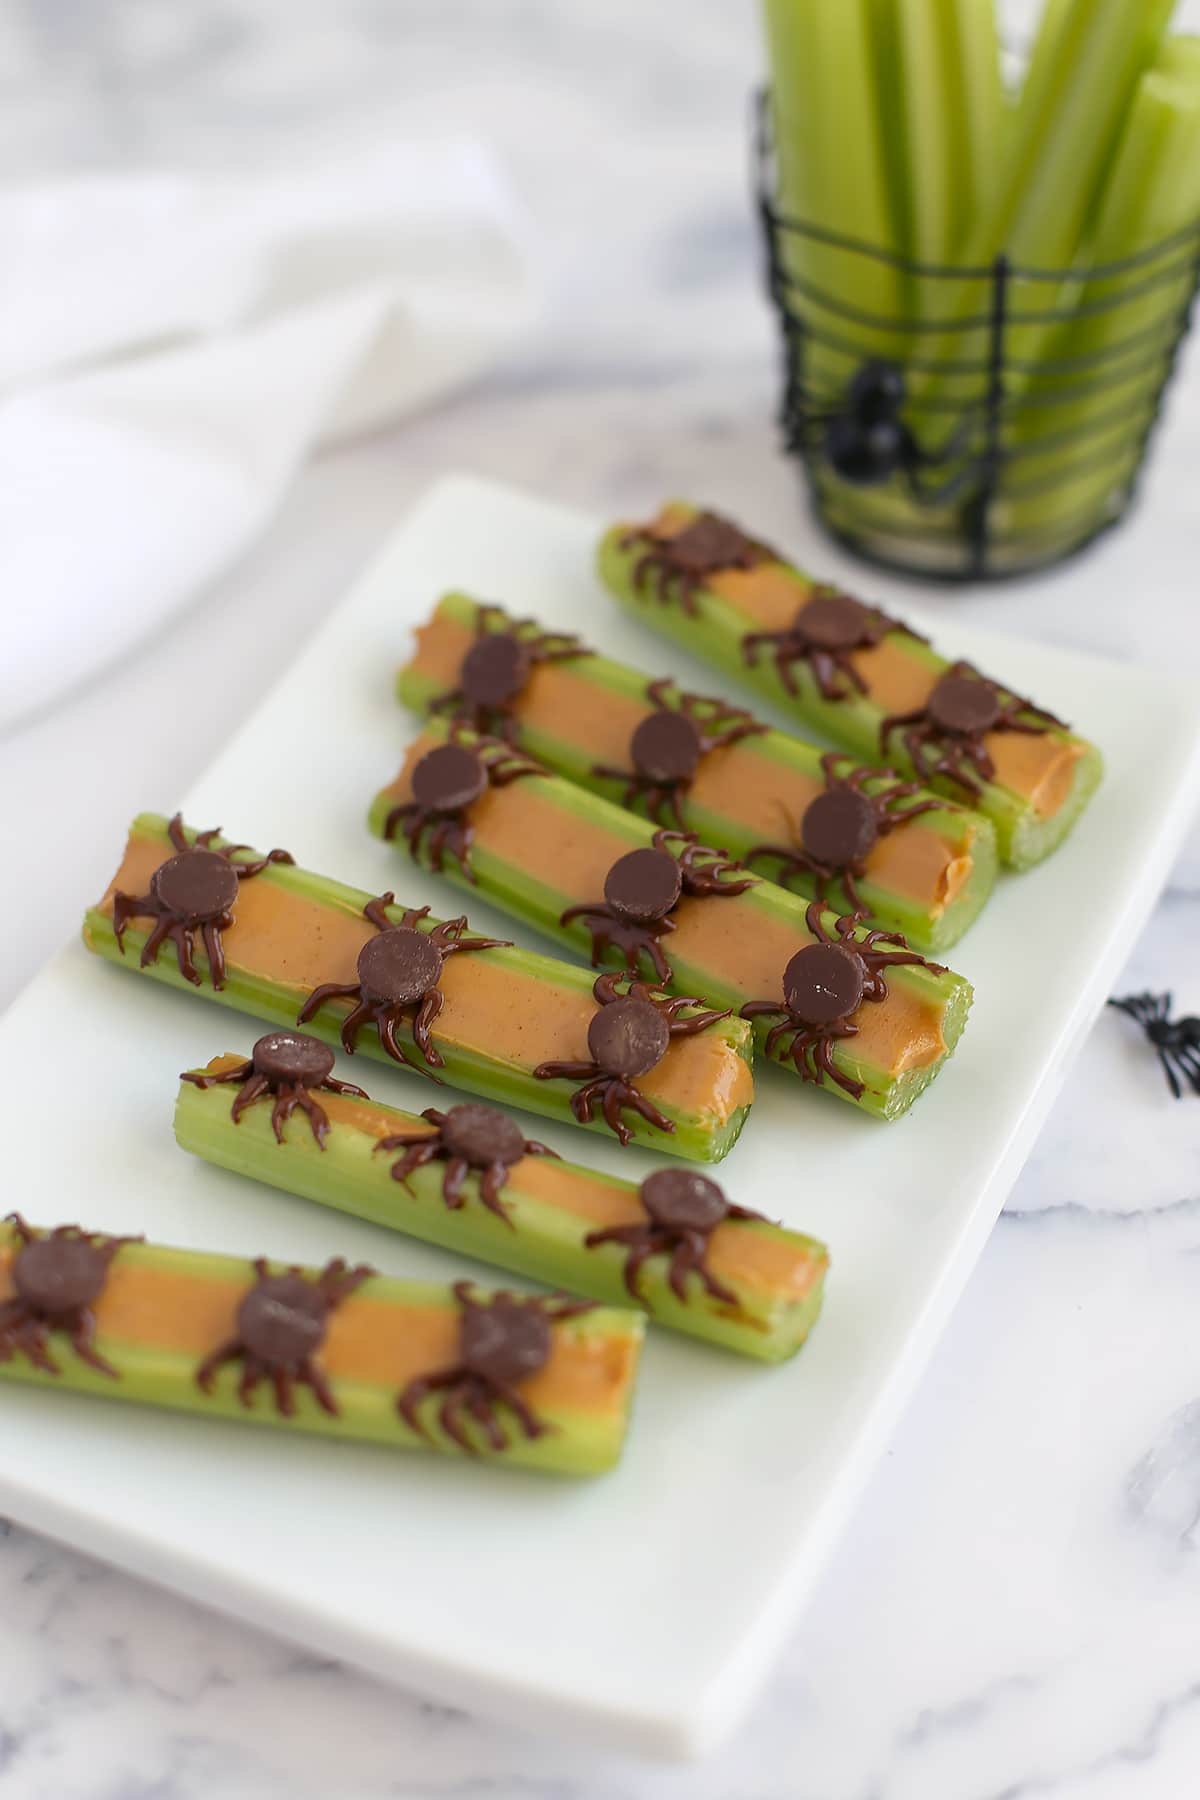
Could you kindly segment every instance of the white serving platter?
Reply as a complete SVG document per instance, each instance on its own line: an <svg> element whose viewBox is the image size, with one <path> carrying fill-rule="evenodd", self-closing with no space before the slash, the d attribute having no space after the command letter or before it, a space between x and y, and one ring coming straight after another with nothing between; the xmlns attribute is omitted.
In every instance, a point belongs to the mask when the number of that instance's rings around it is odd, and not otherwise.
<svg viewBox="0 0 1200 1800"><path fill-rule="evenodd" d="M616 1474L588 1484L294 1438L0 1385L0 1508L14 1519L187 1594L438 1698L522 1723L663 1755L699 1754L739 1721L939 1335L1068 1066L1165 878L1200 786L1200 725L1193 688L1138 670L973 630L964 622L952 647L1053 706L1103 744L1109 777L1073 839L1043 868L1006 881L952 961L977 984L977 1002L958 1054L905 1121L884 1127L768 1068L746 1134L719 1173L730 1195L827 1239L834 1259L824 1319L797 1361L774 1371L652 1332L628 1454ZM303 865L457 913L462 898L365 833L369 797L395 771L413 724L392 701L391 674L438 592L459 585L585 635L615 656L715 691L721 684L607 604L590 571L597 521L471 478L434 489L191 794L160 793L150 772L122 770L130 810L175 808L262 847L285 844ZM116 971L74 943L44 970L0 1021L6 1104L21 1122L6 1138L5 1201L43 1223L79 1216L97 1229L142 1230L160 1241L317 1260L339 1251L394 1272L441 1278L464 1271L454 1258L194 1162L175 1149L170 1123L178 1070L255 1038L255 1021ZM563 1151L638 1175L657 1159L540 1122L536 1130ZM429 1085L361 1059L348 1069L376 1095L415 1108L431 1103ZM537 944L480 903L471 922Z"/></svg>

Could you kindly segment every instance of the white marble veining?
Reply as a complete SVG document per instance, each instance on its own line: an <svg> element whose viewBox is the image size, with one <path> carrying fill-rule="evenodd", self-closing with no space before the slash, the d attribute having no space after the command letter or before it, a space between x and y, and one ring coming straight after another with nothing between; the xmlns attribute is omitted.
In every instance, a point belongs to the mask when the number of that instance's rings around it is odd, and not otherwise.
<svg viewBox="0 0 1200 1800"><path fill-rule="evenodd" d="M0 1535L0 1795L5 1800L441 1800L1181 1800L1195 1792L1200 1743L1200 1103L1175 1105L1130 1024L1106 1014L1076 1065L932 1367L750 1723L732 1746L701 1769L656 1770L524 1736L421 1702L236 1626L15 1529ZM232 163L337 136L469 121L502 148L544 234L556 292L544 334L522 357L447 407L311 468L248 563L123 668L0 745L0 785L10 846L36 846L37 887L0 894L0 1004L76 924L132 809L182 789L267 682L280 644L302 638L415 494L440 471L466 465L609 513L676 489L711 495L824 568L850 572L805 519L769 428L775 369L745 197L744 107L758 58L752 7L657 0L196 0L1 0L0 172L153 159ZM1104 550L1040 584L936 602L1109 653L1197 665L1200 625L1194 611L1200 391L1193 377L1175 406L1142 511ZM1195 838L1124 979L1129 987L1177 985L1188 1010L1199 1011L1200 839Z"/></svg>

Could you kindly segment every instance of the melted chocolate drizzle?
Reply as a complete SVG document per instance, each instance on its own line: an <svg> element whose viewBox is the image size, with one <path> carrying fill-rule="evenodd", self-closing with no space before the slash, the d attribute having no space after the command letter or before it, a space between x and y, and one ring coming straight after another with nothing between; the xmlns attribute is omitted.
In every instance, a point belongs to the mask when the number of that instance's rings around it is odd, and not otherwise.
<svg viewBox="0 0 1200 1800"><path fill-rule="evenodd" d="M444 1113L429 1107L421 1115L435 1129L431 1132L410 1129L383 1137L374 1147L376 1151L405 1151L391 1167L391 1177L412 1191L408 1178L419 1168L437 1159L446 1164L441 1193L447 1207L454 1211L466 1205L462 1185L471 1172L479 1176L479 1197L485 1207L512 1227L513 1221L500 1196L512 1169L524 1156L548 1156L557 1158L558 1153L538 1141L526 1139L515 1121L499 1110L485 1104L472 1102L456 1105Z"/></svg>
<svg viewBox="0 0 1200 1800"><path fill-rule="evenodd" d="M622 1116L624 1110L634 1111L660 1132L673 1133L676 1126L632 1084L660 1063L673 1037L693 1035L730 1016L730 1010L697 1012L686 1018L678 1016L685 1009L702 1007L704 1002L694 997L667 998L645 983L614 973L598 977L592 991L600 1009L592 1016L587 1033L588 1060L543 1062L532 1071L536 1080L566 1079L582 1083L570 1098L571 1111L580 1124L590 1124L598 1104L605 1123L624 1148L633 1135ZM618 995L617 986L625 982L628 991Z"/></svg>
<svg viewBox="0 0 1200 1800"><path fill-rule="evenodd" d="M591 934L591 963L597 967L612 949L619 954L629 975L639 975L641 956L648 957L659 984L669 984L673 974L660 940L677 928L672 913L682 897L728 897L740 894L756 884L755 878L744 874L743 865L729 858L726 851L701 845L693 834L659 829L653 834L652 845L631 851L617 859L606 875L603 901L573 905L560 914L561 925L581 917ZM674 841L683 846L678 858L667 846ZM741 875L743 879L728 880L728 875Z"/></svg>
<svg viewBox="0 0 1200 1800"><path fill-rule="evenodd" d="M1052 728L1068 729L1060 719L979 673L971 664L960 660L949 667L936 683L923 705L908 712L887 716L880 725L880 747L886 756L890 739L896 732L918 775L926 781L939 776L960 788L972 803L982 797L982 784L995 779L995 765L984 739L989 732L1010 732L1042 737Z"/></svg>
<svg viewBox="0 0 1200 1800"><path fill-rule="evenodd" d="M328 1114L313 1096L318 1090L367 1098L363 1089L333 1078L334 1053L316 1038L290 1029L268 1033L255 1043L249 1060L224 1072L185 1071L180 1078L203 1090L215 1084L232 1083L240 1087L231 1106L231 1119L238 1124L244 1111L266 1095L273 1099L271 1122L277 1142L284 1143L283 1126L297 1108L304 1112L319 1148L324 1150L329 1126Z"/></svg>
<svg viewBox="0 0 1200 1800"><path fill-rule="evenodd" d="M442 1395L436 1416L443 1433L466 1455L479 1453L466 1428L467 1417L481 1429L490 1450L498 1454L511 1446L498 1410L503 1406L512 1414L525 1438L533 1441L551 1428L534 1413L519 1389L546 1366L553 1352L552 1325L592 1310L593 1303L559 1296L521 1298L503 1290L484 1300L476 1299L469 1281L455 1282L453 1292L461 1310L457 1359L450 1367L413 1378L397 1397L397 1410L414 1434L429 1438L428 1428L419 1416L422 1403L434 1392Z"/></svg>
<svg viewBox="0 0 1200 1800"><path fill-rule="evenodd" d="M620 804L630 808L642 800L649 817L660 825L685 826L680 803L693 783L702 758L712 751L730 746L750 736L764 734L767 728L745 711L719 699L678 691L670 677L650 681L645 695L656 710L639 722L630 739L630 768L620 768L599 764L592 766L591 774L625 784Z"/></svg>
<svg viewBox="0 0 1200 1800"><path fill-rule="evenodd" d="M385 819L383 834L389 841L401 829L413 861L421 861L422 838L428 833L426 848L431 869L443 873L445 854L453 855L467 881L477 881L470 859L475 830L470 814L476 802L491 788L502 788L525 776L546 774L544 767L497 738L477 738L469 745L458 740L458 726L452 728L451 740L427 752L413 767L411 779L412 798L392 808Z"/></svg>

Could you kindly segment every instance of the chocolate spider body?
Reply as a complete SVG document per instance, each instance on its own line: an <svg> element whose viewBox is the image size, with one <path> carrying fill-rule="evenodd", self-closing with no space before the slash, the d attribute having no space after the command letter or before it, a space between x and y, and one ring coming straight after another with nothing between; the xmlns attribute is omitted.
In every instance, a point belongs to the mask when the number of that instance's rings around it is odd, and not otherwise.
<svg viewBox="0 0 1200 1800"><path fill-rule="evenodd" d="M840 886L850 912L858 919L869 913L855 884L867 874L867 859L878 841L899 825L930 811L944 809L948 803L927 796L909 805L901 804L922 792L917 782L905 782L892 770L854 766L853 757L831 751L820 758L826 787L808 805L797 823L797 841L791 844L761 844L748 851L745 860L778 859L781 865L774 879L785 887L798 872L815 877L817 899L827 904L831 887ZM886 784L869 793L865 783L878 781L887 776ZM838 765L847 763L852 767L840 773Z"/></svg>
<svg viewBox="0 0 1200 1800"><path fill-rule="evenodd" d="M646 1216L644 1221L590 1231L584 1241L588 1248L615 1241L628 1249L623 1275L626 1289L637 1302L645 1303L639 1283L642 1266L650 1257L660 1254L670 1257L666 1279L680 1303L687 1303L687 1277L695 1273L710 1297L735 1305L738 1297L712 1274L706 1262L713 1232L726 1219L761 1220L764 1215L729 1202L717 1183L702 1175L675 1167L656 1171L641 1183L638 1196Z"/></svg>
<svg viewBox="0 0 1200 1800"><path fill-rule="evenodd" d="M391 1177L407 1187L410 1174L435 1159L446 1162L441 1194L447 1207L454 1211L466 1204L461 1186L472 1171L479 1175L479 1195L483 1205L509 1225L513 1223L500 1196L512 1167L526 1155L557 1157L557 1153L538 1141L525 1139L518 1125L503 1112L481 1103L468 1102L454 1106L444 1113L430 1107L421 1116L436 1128L431 1134L409 1129L378 1140L374 1151L405 1150L391 1168Z"/></svg>
<svg viewBox="0 0 1200 1800"><path fill-rule="evenodd" d="M742 1018L779 1017L766 1039L765 1052L770 1057L788 1040L782 1054L806 1081L819 1084L825 1076L857 1100L864 1093L864 1084L839 1069L831 1057L834 1043L858 1035L852 1016L862 1003L881 1003L889 994L883 970L901 964L919 965L940 973L940 968L909 949L900 934L873 930L857 941L853 936L857 920L847 916L836 920L836 937L830 938L823 925L821 901L813 900L806 910L806 924L815 941L801 949L789 962L783 976L784 1001L750 1001L741 1008ZM881 951L879 945L895 947Z"/></svg>
<svg viewBox="0 0 1200 1800"><path fill-rule="evenodd" d="M917 637L905 624L827 584L816 585L789 625L780 630L749 632L742 637L743 657L748 666L755 666L761 646L770 646L775 668L787 693L798 696L794 665L801 663L808 665L822 699L834 702L846 700L856 691L865 695L868 685L853 661L853 652L875 647L893 630Z"/></svg>
<svg viewBox="0 0 1200 1800"><path fill-rule="evenodd" d="M760 564L779 560L776 552L745 534L738 526L714 513L706 511L697 514L682 530L672 534L658 531L651 525L632 528L618 540L621 550L637 548L640 552L630 571L631 586L638 595L651 588L659 604L678 603L687 617L697 616L696 595L712 575L729 570L748 570Z"/></svg>
<svg viewBox="0 0 1200 1800"><path fill-rule="evenodd" d="M545 774L543 766L513 749L507 742L483 738L470 746L453 741L435 747L416 762L411 775L412 799L389 810L382 835L391 840L400 829L414 861L419 861L422 840L426 833L429 864L435 872L442 873L446 853L455 857L464 876L473 883L477 881L469 859L475 830L469 817L472 806L491 787L502 787L524 776Z"/></svg>
<svg viewBox="0 0 1200 1800"><path fill-rule="evenodd" d="M259 1382L270 1380L278 1412L286 1418L294 1415L296 1385L307 1386L324 1412L336 1417L340 1411L319 1360L333 1310L376 1272L365 1265L349 1269L343 1259L333 1259L315 1281L296 1266L274 1275L265 1257L253 1261L256 1280L238 1306L234 1336L211 1353L196 1369L195 1381L203 1393L210 1394L217 1371L228 1362L241 1360L242 1372L236 1393L243 1406L250 1407Z"/></svg>
<svg viewBox="0 0 1200 1800"><path fill-rule="evenodd" d="M990 732L1012 732L1040 737L1053 727L1067 729L1060 719L979 673L971 664L960 660L946 670L921 706L906 713L888 716L880 725L880 750L886 756L890 738L897 733L919 776L927 780L939 775L961 788L971 802L980 799L983 783L995 778L995 765L984 740Z"/></svg>
<svg viewBox="0 0 1200 1800"><path fill-rule="evenodd" d="M156 962L162 943L169 938L175 945L179 971L191 984L202 985L202 978L194 963L195 937L198 932L209 963L209 980L216 991L224 987L225 965L221 933L232 925L239 883L260 873L268 865L295 861L288 852L276 849L250 862L234 862L233 857L246 845L227 845L217 850L211 847L219 827L198 834L193 845L185 836L180 813L168 823L168 836L176 852L151 873L148 893L138 898L116 890L113 901L112 926L118 947L124 955L124 932L131 919L147 916L155 921L140 955L141 968Z"/></svg>
<svg viewBox="0 0 1200 1800"><path fill-rule="evenodd" d="M536 665L565 661L593 654L570 632L544 632L533 620L508 620L501 608L482 604L477 608L475 641L462 659L456 687L430 701L429 712L446 715L478 732L512 741L516 731L514 709ZM505 620L502 630L488 630L489 620L498 618Z"/></svg>
<svg viewBox="0 0 1200 1800"><path fill-rule="evenodd" d="M383 1050L396 1061L423 1073L444 1066L444 1060L428 1036L445 1003L439 984L445 959L451 954L508 946L510 941L463 937L468 924L465 916L441 922L428 932L418 930L418 922L429 914L429 906L406 909L398 926L389 921L386 910L395 900L390 891L366 904L363 915L375 926L379 935L367 941L357 957L357 981L348 984L326 983L313 990L299 1012L297 1024L306 1023L327 1000L350 996L356 1003L341 1025L341 1041L348 1054L353 1054L362 1025L375 1024ZM424 1067L407 1055L395 1035L399 1023L410 1020L414 1042L424 1060Z"/></svg>
<svg viewBox="0 0 1200 1800"><path fill-rule="evenodd" d="M744 710L718 699L680 692L675 705L666 697L675 684L667 677L649 682L645 694L656 710L637 725L629 741L630 768L593 765L592 774L626 784L620 803L628 808L643 800L648 816L661 826L670 823L683 829L680 801L694 780L703 756L716 749L728 747L749 736L763 734L767 729Z"/></svg>
<svg viewBox="0 0 1200 1800"><path fill-rule="evenodd" d="M660 939L677 928L671 914L682 897L734 896L757 884L753 876L727 881L727 874L743 874L741 864L728 858L727 852L699 844L694 834L660 829L653 834L652 845L634 850L618 858L605 877L603 901L583 903L567 908L560 916L561 925L581 917L592 936L592 964L597 967L611 948L620 954L630 975L639 975L642 955L649 959L658 982L668 984L673 976ZM684 846L678 859L665 847L674 840Z"/></svg>
<svg viewBox="0 0 1200 1800"><path fill-rule="evenodd" d="M684 1020L678 1016L682 1010L703 1005L696 997L666 998L644 983L615 973L599 976L592 990L600 1008L589 1023L587 1038L590 1060L545 1062L533 1069L535 1079L566 1079L583 1083L570 1098L571 1113L582 1124L590 1123L599 1104L605 1122L624 1148L633 1135L621 1116L626 1109L636 1112L660 1132L674 1133L675 1124L634 1087L633 1080L654 1070L662 1060L673 1037L693 1035L730 1016L729 1010L702 1012ZM617 983L628 982L627 994L617 995Z"/></svg>
<svg viewBox="0 0 1200 1800"><path fill-rule="evenodd" d="M185 1071L181 1078L203 1090L215 1084L232 1083L240 1085L231 1107L232 1122L239 1124L243 1111L265 1096L273 1098L271 1121L277 1142L283 1143L283 1126L297 1108L306 1114L313 1137L323 1151L328 1131L328 1115L314 1097L316 1090L367 1098L363 1089L333 1078L334 1053L317 1039L296 1031L280 1030L263 1035L254 1045L250 1059L234 1068L218 1073Z"/></svg>
<svg viewBox="0 0 1200 1800"><path fill-rule="evenodd" d="M461 1308L457 1359L449 1368L413 1378L397 1398L397 1409L413 1433L429 1437L418 1411L423 1401L434 1391L442 1394L437 1417L444 1432L466 1455L478 1454L464 1427L465 1414L481 1427L492 1451L503 1452L510 1442L496 1411L502 1405L510 1410L527 1440L537 1439L549 1429L518 1391L521 1384L542 1370L553 1352L551 1324L590 1311L594 1303L548 1297L519 1297L500 1291L484 1302L474 1299L470 1281L455 1282L453 1292Z"/></svg>
<svg viewBox="0 0 1200 1800"><path fill-rule="evenodd" d="M1124 1013L1140 1025L1155 1050L1174 1098L1183 1098L1180 1076L1195 1095L1200 1096L1200 1018L1188 1015L1175 1021L1170 1017L1174 997L1168 992L1157 995L1147 993L1109 1000L1107 1004Z"/></svg>
<svg viewBox="0 0 1200 1800"><path fill-rule="evenodd" d="M134 1237L111 1237L83 1231L78 1225L63 1225L41 1236L33 1231L16 1212L5 1221L16 1229L21 1245L11 1264L12 1297L0 1303L0 1362L7 1362L20 1352L35 1368L54 1377L62 1373L48 1349L51 1331L67 1332L72 1349L85 1364L110 1377L119 1379L119 1372L94 1349L96 1322L93 1306L105 1288L112 1260L123 1246L142 1240Z"/></svg>

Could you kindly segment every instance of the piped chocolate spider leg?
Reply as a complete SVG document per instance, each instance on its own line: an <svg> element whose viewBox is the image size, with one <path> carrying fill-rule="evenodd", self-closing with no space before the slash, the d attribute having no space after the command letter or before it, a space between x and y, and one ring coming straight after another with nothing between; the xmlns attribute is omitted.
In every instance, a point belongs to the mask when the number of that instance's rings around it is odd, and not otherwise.
<svg viewBox="0 0 1200 1800"><path fill-rule="evenodd" d="M136 897L117 890L113 900L112 927L119 950L124 954L124 933L132 919L157 912L156 903L151 895Z"/></svg>
<svg viewBox="0 0 1200 1800"><path fill-rule="evenodd" d="M497 1395L503 1403L509 1407L515 1415L527 1439L533 1440L545 1434L548 1428L535 1414L513 1387L496 1382L495 1387Z"/></svg>
<svg viewBox="0 0 1200 1800"><path fill-rule="evenodd" d="M177 812L168 822L167 829L168 838L176 852L182 853L192 847L185 833L181 813ZM195 845L205 849L220 828L214 828L196 835Z"/></svg>
<svg viewBox="0 0 1200 1800"><path fill-rule="evenodd" d="M714 1298L731 1305L736 1304L736 1294L713 1276L706 1263L708 1240L704 1233L688 1232L683 1234L672 1255L668 1271L668 1281L680 1303L687 1304L686 1276L693 1272L699 1276L707 1292Z"/></svg>
<svg viewBox="0 0 1200 1800"><path fill-rule="evenodd" d="M469 1172L470 1165L464 1157L454 1157L449 1159L444 1173L442 1187L442 1196L445 1203L450 1210L459 1210L465 1205L465 1199L462 1193L462 1186Z"/></svg>
<svg viewBox="0 0 1200 1800"><path fill-rule="evenodd" d="M11 1333L7 1343L0 1343L0 1361L7 1361L19 1350L26 1355L34 1367L55 1377L61 1374L60 1365L50 1356L48 1332L43 1322L36 1319L21 1319L22 1306L20 1300L12 1300L0 1309L0 1333L7 1327ZM15 1326L9 1325L9 1321L16 1321Z"/></svg>
<svg viewBox="0 0 1200 1800"><path fill-rule="evenodd" d="M833 1059L833 1041L857 1035L857 1028L847 1023L839 1027L833 1027L816 1039L813 1049L813 1060L818 1070L855 1099L860 1099L865 1089L865 1084L848 1075L837 1066Z"/></svg>
<svg viewBox="0 0 1200 1800"><path fill-rule="evenodd" d="M507 1178L508 1172L506 1165L498 1161L494 1161L480 1174L479 1189L480 1198L485 1207L501 1219L511 1228L515 1229L513 1221L501 1197L501 1191Z"/></svg>
<svg viewBox="0 0 1200 1800"><path fill-rule="evenodd" d="M292 1111L297 1107L307 1115L313 1137L320 1148L324 1149L329 1127L328 1114L309 1090L298 1084L294 1088L283 1118L289 1117ZM276 1135L278 1140L283 1141L277 1126ZM278 1105L273 1112L273 1124L275 1121L275 1113L279 1110Z"/></svg>
<svg viewBox="0 0 1200 1800"><path fill-rule="evenodd" d="M297 1024L308 1023L321 1005L334 998L346 998L360 995L360 984L355 982L340 984L328 982L315 988L304 1003L297 1016ZM366 1008L360 1003L346 1019L342 1027L342 1042L348 1052L353 1053L353 1039L347 1043L347 1028L355 1018L354 1037L366 1016ZM361 1012L364 1018L356 1018Z"/></svg>
<svg viewBox="0 0 1200 1800"><path fill-rule="evenodd" d="M323 1411L334 1417L338 1416L338 1407L324 1371L318 1361L313 1357L307 1357L301 1365L301 1378L309 1387Z"/></svg>
<svg viewBox="0 0 1200 1800"><path fill-rule="evenodd" d="M616 1242L629 1250L623 1266L623 1279L626 1289L638 1304L644 1303L638 1282L639 1272L644 1261L655 1252L656 1246L646 1226L635 1223L629 1225L600 1228L587 1233L584 1240L585 1249Z"/></svg>
<svg viewBox="0 0 1200 1800"><path fill-rule="evenodd" d="M231 1118L235 1124L239 1122L243 1112L268 1090L269 1084L265 1076L254 1072L252 1063L243 1066L249 1073L241 1090L235 1098L231 1110ZM213 1081L232 1078L232 1071L230 1076L211 1077ZM202 1079L197 1081L197 1085L208 1085L209 1081Z"/></svg>
<svg viewBox="0 0 1200 1800"><path fill-rule="evenodd" d="M620 1112L625 1109L638 1113L659 1131L674 1134L675 1124L670 1120L631 1084L621 1081L612 1083L604 1099L603 1108L605 1120L617 1134L623 1146L630 1142L633 1133L620 1119Z"/></svg>
<svg viewBox="0 0 1200 1800"><path fill-rule="evenodd" d="M431 988L421 1002L412 1025L413 1037L427 1064L439 1069L444 1066L444 1058L430 1040L430 1030L444 1008L446 998L439 988Z"/></svg>
<svg viewBox="0 0 1200 1800"><path fill-rule="evenodd" d="M495 1414L494 1407L483 1392L473 1391L467 1399L467 1410L483 1430L491 1449L497 1453L509 1448L509 1440Z"/></svg>
<svg viewBox="0 0 1200 1800"><path fill-rule="evenodd" d="M140 965L143 969L155 962L162 945L169 935L175 941L178 965L183 977L197 986L201 980L191 963L190 955L186 952L182 941L177 935L172 921L168 915L162 914L157 917L141 953ZM157 913L157 903L151 899L146 910Z"/></svg>
<svg viewBox="0 0 1200 1800"><path fill-rule="evenodd" d="M204 1394L211 1394L214 1380L217 1373L225 1364L236 1359L242 1353L239 1341L235 1338L226 1341L203 1360L196 1370L194 1380Z"/></svg>
<svg viewBox="0 0 1200 1800"><path fill-rule="evenodd" d="M294 1384L289 1370L282 1367L276 1367L271 1372L271 1380L277 1409L283 1417L289 1418L293 1416L295 1411Z"/></svg>
<svg viewBox="0 0 1200 1800"><path fill-rule="evenodd" d="M373 1151L389 1151L407 1144L406 1152L390 1169L391 1177L412 1192L409 1176L421 1167L436 1159L438 1152L437 1139L424 1134L418 1140L398 1133L397 1135L378 1140Z"/></svg>

